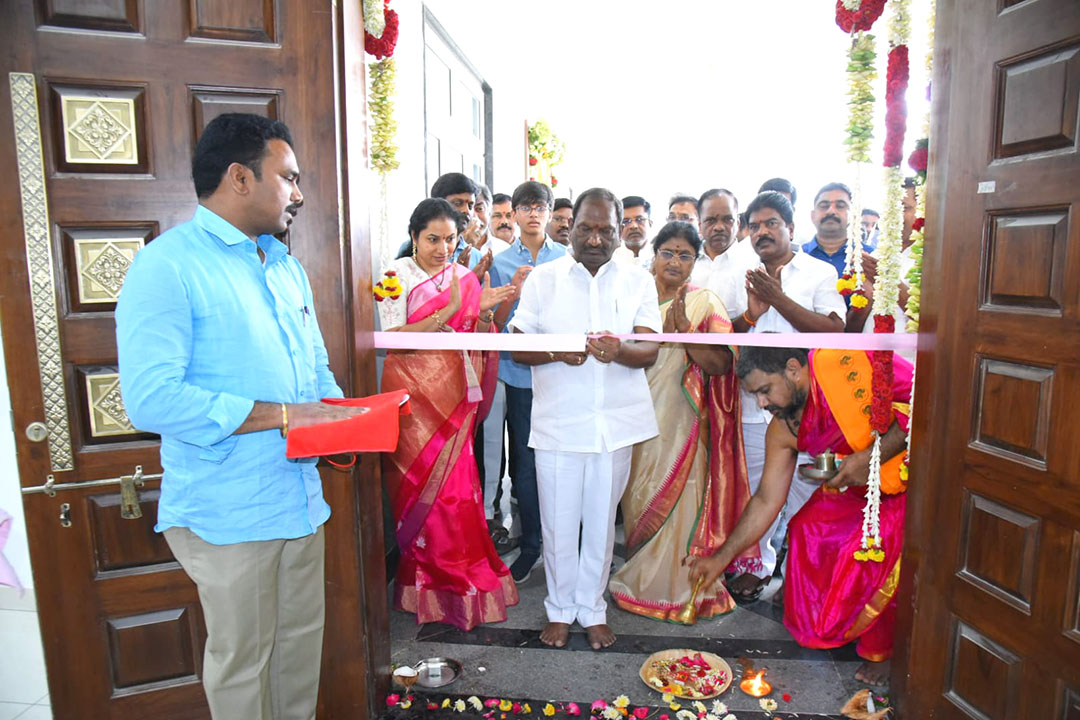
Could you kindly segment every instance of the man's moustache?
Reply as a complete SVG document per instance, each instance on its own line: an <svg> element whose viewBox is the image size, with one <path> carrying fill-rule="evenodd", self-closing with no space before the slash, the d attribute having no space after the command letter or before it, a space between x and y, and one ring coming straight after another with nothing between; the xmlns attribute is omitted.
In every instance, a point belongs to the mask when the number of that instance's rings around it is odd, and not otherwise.
<svg viewBox="0 0 1080 720"><path fill-rule="evenodd" d="M822 221L829 220L833 220L839 223L841 220L838 216L830 214L830 215L825 216Z"/></svg>

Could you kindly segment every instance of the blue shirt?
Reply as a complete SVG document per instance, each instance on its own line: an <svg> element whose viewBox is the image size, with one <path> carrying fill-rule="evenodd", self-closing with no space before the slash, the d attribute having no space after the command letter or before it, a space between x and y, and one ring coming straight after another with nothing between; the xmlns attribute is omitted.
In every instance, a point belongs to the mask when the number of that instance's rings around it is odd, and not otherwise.
<svg viewBox="0 0 1080 720"><path fill-rule="evenodd" d="M522 244L520 238L515 239L509 248L495 256L489 273L492 287L498 287L509 283L519 267L526 264L534 266L546 263L566 255L566 246L555 242L549 237L545 237L545 241L539 250L535 262L529 249ZM532 388L532 370L530 366L522 365L512 360L510 353L505 351L500 354L498 378L510 386L518 388ZM508 332L510 323L517 309L519 300L515 300L503 332Z"/></svg>
<svg viewBox="0 0 1080 720"><path fill-rule="evenodd" d="M802 250L811 256L824 261L832 265L836 270L838 279L843 275L846 259L847 244L841 247L836 253L831 255L826 252L818 245L816 234L812 240L802 245ZM873 251L873 247L863 242L862 247L868 253Z"/></svg>
<svg viewBox="0 0 1080 720"><path fill-rule="evenodd" d="M460 237L454 251L451 255L450 261L455 262L467 246L467 244L463 237ZM478 263L482 253L476 252L474 247L474 252L470 253L468 266L471 270ZM401 257L410 253L411 240L408 240L399 247L398 256Z"/></svg>
<svg viewBox="0 0 1080 720"><path fill-rule="evenodd" d="M115 312L122 396L133 426L160 435L163 472L156 530L186 526L209 543L220 544L301 537L313 533L330 515L314 460L290 460L285 457L285 441L277 429L234 435L257 401L298 403L343 396L328 367L328 357L314 312L312 290L302 266L274 236L262 235L257 240L266 262L260 261L255 242L222 218L200 204L192 220L165 232L139 252L127 274Z"/></svg>

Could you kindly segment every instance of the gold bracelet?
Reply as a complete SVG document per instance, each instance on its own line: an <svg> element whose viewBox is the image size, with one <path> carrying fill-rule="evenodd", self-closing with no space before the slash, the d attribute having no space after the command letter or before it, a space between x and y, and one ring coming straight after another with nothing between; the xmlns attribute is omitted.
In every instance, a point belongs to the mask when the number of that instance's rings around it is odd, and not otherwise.
<svg viewBox="0 0 1080 720"><path fill-rule="evenodd" d="M282 439L286 437L288 433L288 422L287 407L285 403L281 403L282 421L282 425L280 430Z"/></svg>
<svg viewBox="0 0 1080 720"><path fill-rule="evenodd" d="M437 309L432 313L431 317L433 317L436 323L436 330L440 332L444 331L446 328Z"/></svg>
<svg viewBox="0 0 1080 720"><path fill-rule="evenodd" d="M489 309L486 314L486 317L481 317L481 321L488 324L492 323L494 319L495 313L494 309Z"/></svg>

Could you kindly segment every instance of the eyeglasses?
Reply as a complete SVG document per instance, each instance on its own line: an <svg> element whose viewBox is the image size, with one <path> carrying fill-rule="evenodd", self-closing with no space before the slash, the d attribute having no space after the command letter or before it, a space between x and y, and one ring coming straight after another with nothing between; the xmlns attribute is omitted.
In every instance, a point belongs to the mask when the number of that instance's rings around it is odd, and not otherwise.
<svg viewBox="0 0 1080 720"><path fill-rule="evenodd" d="M544 204L539 204L535 205L520 205L515 208L518 211L526 215L534 213L541 214L550 209L548 205Z"/></svg>
<svg viewBox="0 0 1080 720"><path fill-rule="evenodd" d="M696 260L696 256L686 253L675 253L674 251L663 249L658 252L658 255L665 260L671 260L677 257L682 263L689 263Z"/></svg>
<svg viewBox="0 0 1080 720"><path fill-rule="evenodd" d="M698 221L697 217L684 213L674 214L676 213L670 213L667 218L668 222L676 221L683 222L688 222L696 224Z"/></svg>
<svg viewBox="0 0 1080 720"><path fill-rule="evenodd" d="M622 227L628 227L632 224L636 224L645 227L649 220L648 216L643 215L631 218L624 217L620 222Z"/></svg>
<svg viewBox="0 0 1080 720"><path fill-rule="evenodd" d="M778 228L783 224L782 221L776 218L770 218L763 223L753 222L748 223L748 228L751 234L758 232L762 225L769 230L774 230Z"/></svg>

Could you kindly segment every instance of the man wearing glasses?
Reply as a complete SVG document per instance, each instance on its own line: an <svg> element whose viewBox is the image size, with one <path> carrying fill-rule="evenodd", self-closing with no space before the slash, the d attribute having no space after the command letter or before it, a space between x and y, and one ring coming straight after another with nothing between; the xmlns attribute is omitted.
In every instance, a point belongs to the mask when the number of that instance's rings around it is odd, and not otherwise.
<svg viewBox="0 0 1080 720"><path fill-rule="evenodd" d="M510 567L514 580L520 584L529 578L541 555L541 525L534 454L529 445L533 393L531 369L514 361L509 352L502 352L500 359L497 386L491 410L484 423L484 457L486 484L485 493L495 494L505 418L509 439L509 453L512 483L517 500L521 525L520 554ZM516 188L511 199L514 215L520 234L507 250L495 256L490 272L491 286L497 287L511 283L515 289L510 301L501 303L495 314L495 323L502 330L513 317L524 282L533 268L566 255L566 248L546 234L554 196L547 185L529 180Z"/></svg>
<svg viewBox="0 0 1080 720"><path fill-rule="evenodd" d="M569 243L570 230L572 225L572 209L573 205L572 201L567 198L557 198L554 203L554 207L547 228L547 233L552 239L561 244L568 247Z"/></svg>
<svg viewBox="0 0 1080 720"><path fill-rule="evenodd" d="M614 252L613 259L622 262L628 261L638 265L647 270L651 269L652 259L652 253L648 243L648 236L652 223L650 215L651 205L641 196L628 196L623 199L624 214L620 227L621 244Z"/></svg>
<svg viewBox="0 0 1080 720"><path fill-rule="evenodd" d="M669 211L666 222L671 222L675 221L688 222L696 226L699 226L699 215L696 198L687 194L677 193L670 198L669 203Z"/></svg>

